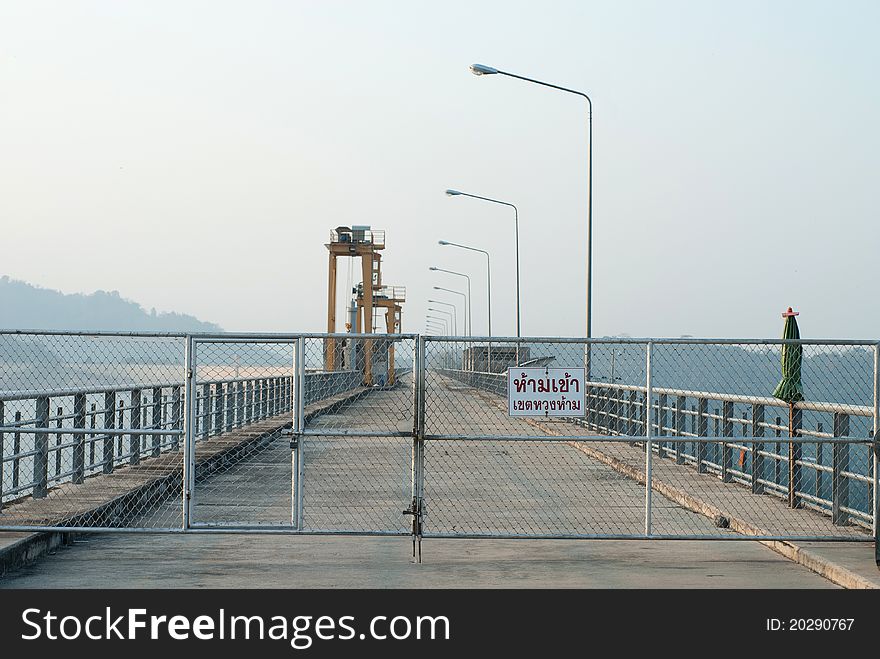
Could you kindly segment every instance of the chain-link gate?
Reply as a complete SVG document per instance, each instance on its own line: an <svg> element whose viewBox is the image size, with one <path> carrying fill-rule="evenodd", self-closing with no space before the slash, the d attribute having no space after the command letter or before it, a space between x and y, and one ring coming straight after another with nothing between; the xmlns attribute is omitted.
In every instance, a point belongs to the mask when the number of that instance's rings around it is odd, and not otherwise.
<svg viewBox="0 0 880 659"><path fill-rule="evenodd" d="M781 341L515 339L338 334L234 335L0 331L0 530L236 530L443 537L800 539L870 541L876 537L880 346L874 342L799 341L805 399L788 404L771 395L780 377ZM512 412L507 393L512 388L551 392L558 415Z"/></svg>
<svg viewBox="0 0 880 659"><path fill-rule="evenodd" d="M192 377L189 386L193 402L189 408L190 446L188 520L190 528L289 529L293 527L293 490L295 486L290 444L284 431L292 427L294 391L295 339L283 338L224 337L213 339L196 339L192 341Z"/></svg>
<svg viewBox="0 0 880 659"><path fill-rule="evenodd" d="M410 535L412 523L406 511L411 510L414 496L413 441L415 410L415 337L408 335L364 335L339 334L304 336L299 341L301 358L298 367L304 390L294 438L301 486L297 491L296 528L310 533L348 533L394 535ZM327 370L327 363L334 363L335 370Z"/></svg>
<svg viewBox="0 0 880 659"><path fill-rule="evenodd" d="M413 342L411 337L340 334L283 338L238 336L194 340L192 353L191 460L190 471L189 527L320 533L406 535L412 531L405 510L412 502L413 368Z"/></svg>
<svg viewBox="0 0 880 659"><path fill-rule="evenodd" d="M855 540L873 541L876 530L877 489L878 345L866 342L801 342L806 400L790 405L770 395L780 378L781 341L622 340L430 338L425 346L422 531L425 537L639 538ZM553 408L579 411L555 417L544 411L513 417L508 408L508 386L554 393ZM579 370L587 374L582 390L575 390L567 377L556 382L549 374Z"/></svg>

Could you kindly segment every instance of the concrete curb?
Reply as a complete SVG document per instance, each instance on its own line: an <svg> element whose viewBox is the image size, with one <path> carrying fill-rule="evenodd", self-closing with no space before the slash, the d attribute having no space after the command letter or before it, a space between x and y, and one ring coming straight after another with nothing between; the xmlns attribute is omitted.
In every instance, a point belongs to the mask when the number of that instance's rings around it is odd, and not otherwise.
<svg viewBox="0 0 880 659"><path fill-rule="evenodd" d="M846 568L807 550L793 542L770 541L756 540L786 558L807 568L834 583L848 589L878 589L877 584ZM687 509L712 519L722 515L728 519L730 529L743 535L749 536L770 535L767 531L739 518L731 516L720 509L675 487L655 478L651 480L653 489L667 498ZM641 470L586 445L570 441L571 445L592 458L605 464L621 474L644 485L646 476Z"/></svg>
<svg viewBox="0 0 880 659"><path fill-rule="evenodd" d="M25 534L8 532L0 533L0 543L7 534L21 537L4 546L0 547L0 578L6 574L35 561L59 548L71 542L75 534L56 531Z"/></svg>
<svg viewBox="0 0 880 659"><path fill-rule="evenodd" d="M0 532L0 578L12 571L36 561L57 549L69 544L76 538L86 534L60 531L26 532ZM305 417L307 421L328 413L333 413L369 394L369 389L358 388L353 390L347 395L324 406L306 412ZM238 445L230 447L208 459L208 464L198 465L210 473L211 466L236 451L260 441L292 424L288 421L255 437L244 440ZM100 508L111 508L127 498L140 495L149 488L161 485L161 481L167 480L167 476L146 484L103 504ZM2 544L5 536L22 536L5 545ZM208 475L199 474L200 479Z"/></svg>

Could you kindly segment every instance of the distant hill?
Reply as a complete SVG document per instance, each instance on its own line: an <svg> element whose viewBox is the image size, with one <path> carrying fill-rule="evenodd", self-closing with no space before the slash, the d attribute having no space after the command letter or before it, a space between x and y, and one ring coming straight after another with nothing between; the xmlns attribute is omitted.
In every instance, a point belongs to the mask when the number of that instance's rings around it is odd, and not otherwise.
<svg viewBox="0 0 880 659"><path fill-rule="evenodd" d="M135 302L121 297L118 291L97 291L91 294L65 294L59 291L39 287L4 276L0 278L0 329L51 329L176 332L214 332L223 331L217 324L201 321L190 315L174 313L156 313L155 309L148 311Z"/></svg>

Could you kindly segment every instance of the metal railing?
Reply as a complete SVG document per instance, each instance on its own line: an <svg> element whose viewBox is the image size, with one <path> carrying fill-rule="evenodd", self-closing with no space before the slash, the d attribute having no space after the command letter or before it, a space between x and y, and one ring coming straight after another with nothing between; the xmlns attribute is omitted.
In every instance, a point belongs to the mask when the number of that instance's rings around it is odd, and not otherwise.
<svg viewBox="0 0 880 659"><path fill-rule="evenodd" d="M27 495L43 499L51 486L69 482L80 485L89 476L112 473L121 466L136 466L144 458L180 450L186 400L182 382L85 389L57 389L45 392L7 393L0 403L0 478L3 483L0 505ZM222 434L291 411L291 376L199 381L196 395L194 436L197 441ZM339 393L342 387L351 387L351 377L344 371L332 373L310 372L306 374L306 404ZM20 409L10 419L5 416L6 403L15 401L33 410L26 418ZM11 442L11 451L3 450Z"/></svg>
<svg viewBox="0 0 880 659"><path fill-rule="evenodd" d="M787 405L777 399L748 397L734 394L655 388L650 407L654 454L694 467L700 473L714 473L724 482L749 486L754 494L768 493L789 499L790 456L782 451L790 444ZM799 424L795 430L801 441L794 442L795 506L817 509L832 517L835 524L857 523L871 529L873 522L873 468L869 456L873 432L862 439L851 437L851 417L874 419L871 407L825 403L798 403L794 409L821 412L830 418L829 424L818 420L812 428ZM586 386L586 419L572 418L567 420L600 434L641 439L646 433L646 386L619 386L592 380ZM445 369L443 373L464 383L504 396L507 392L507 374ZM738 417L734 415L734 404L749 408ZM769 416L769 410L784 410L785 416ZM857 487L864 491L860 497L850 496ZM851 458L854 450L861 450L861 459ZM690 443L679 438L694 438Z"/></svg>

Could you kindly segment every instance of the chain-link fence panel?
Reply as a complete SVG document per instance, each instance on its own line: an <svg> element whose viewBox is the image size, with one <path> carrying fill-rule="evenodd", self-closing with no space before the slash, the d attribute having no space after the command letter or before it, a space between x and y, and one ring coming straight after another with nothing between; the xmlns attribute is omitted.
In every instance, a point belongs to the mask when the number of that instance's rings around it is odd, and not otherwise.
<svg viewBox="0 0 880 659"><path fill-rule="evenodd" d="M305 428L309 433L348 435L368 434L389 435L412 435L414 412L413 370L415 343L413 337L406 335L377 335L373 337L337 335L305 338L304 350L305 388Z"/></svg>
<svg viewBox="0 0 880 659"><path fill-rule="evenodd" d="M0 528L181 528L182 517L184 374L185 337L169 335L117 335L106 333L15 333L0 333L0 524Z"/></svg>
<svg viewBox="0 0 880 659"><path fill-rule="evenodd" d="M302 529L308 532L338 532L408 534L410 521L403 512L412 502L412 437L414 425L415 394L413 377L415 349L414 337L406 335L379 335L373 336L330 335L304 338L304 367L305 390L302 447L303 470L302 505Z"/></svg>
<svg viewBox="0 0 880 659"><path fill-rule="evenodd" d="M302 436L304 459L302 529L307 532L339 532L393 534L409 534L411 520L402 512L410 506L412 499L412 441L400 437L316 436Z"/></svg>
<svg viewBox="0 0 880 659"><path fill-rule="evenodd" d="M869 539L874 516L874 442L876 410L876 346L872 344L800 342L799 384L804 396L790 402L774 397L781 375L782 342L651 341L631 341L597 341L587 344L571 340L492 341L491 346L486 339L470 341L430 338L426 347L425 491L426 529L442 534L533 535L627 535L637 526L636 515L625 516L631 498L602 491L603 478L624 479L644 487L647 462L644 440L650 435L654 468L663 471L642 511L643 533L671 537L730 537L731 530L766 537ZM509 376L538 394L557 384L526 369L585 369L583 414L514 416L508 407ZM503 441L543 435L574 441L551 445ZM617 524L606 521L602 514L618 505ZM568 449L581 452L576 458L567 454ZM472 479L488 487L472 486Z"/></svg>
<svg viewBox="0 0 880 659"><path fill-rule="evenodd" d="M495 341L430 338L426 341L426 406L425 431L427 435L459 437L524 437L543 434L528 423L528 419L494 413L508 408L508 373L522 383L522 389L552 394L554 407L565 405L571 412L569 420L578 418L578 427L565 423L572 437L640 433L643 428L636 426L623 428L624 406L634 415L645 408L644 397L621 398L608 395L608 384L636 387L645 384L646 345L620 342L588 343L581 340L550 339L500 340ZM552 423L562 423L561 418L545 414L531 414ZM577 372L584 373L583 384L567 377ZM548 373L548 378L537 377L536 373Z"/></svg>
<svg viewBox="0 0 880 659"><path fill-rule="evenodd" d="M194 479L191 513L193 526L290 526L292 522L292 497L293 479L290 443L282 431L292 426L295 341L290 339L256 341L230 338L194 341Z"/></svg>
<svg viewBox="0 0 880 659"><path fill-rule="evenodd" d="M560 441L428 440L425 449L425 501L423 509L423 532L424 536L551 537L642 537L645 529L645 489L643 485L579 451L569 443ZM665 498L657 497L654 510L655 519L671 524L674 518L686 533L705 535L713 531L712 521Z"/></svg>

